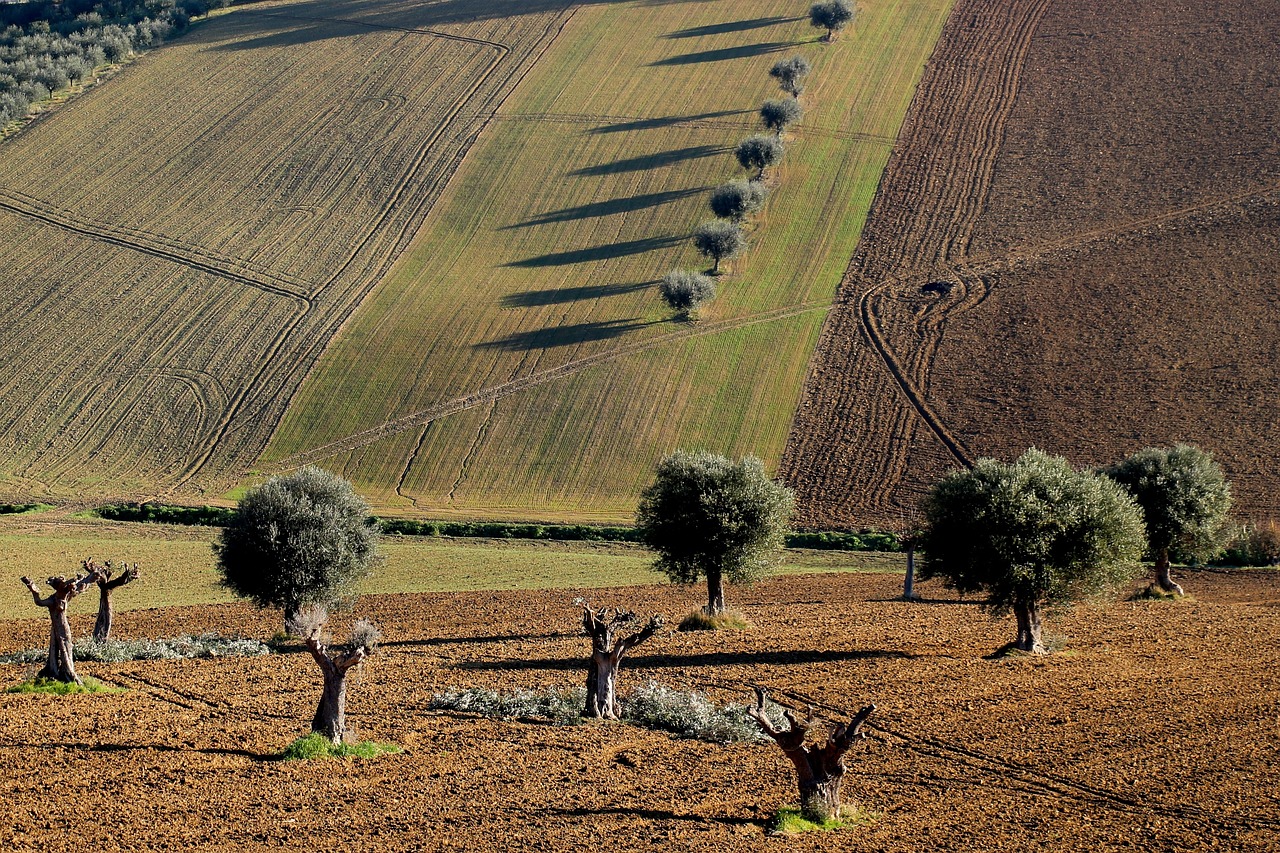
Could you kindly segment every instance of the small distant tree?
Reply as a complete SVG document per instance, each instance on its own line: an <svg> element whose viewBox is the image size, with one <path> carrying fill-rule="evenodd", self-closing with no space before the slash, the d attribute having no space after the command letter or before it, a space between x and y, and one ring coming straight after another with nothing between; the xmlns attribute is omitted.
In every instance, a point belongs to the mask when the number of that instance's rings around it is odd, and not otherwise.
<svg viewBox="0 0 1280 853"><path fill-rule="evenodd" d="M85 560L82 565L84 573L69 579L63 576L49 577L46 582L54 590L50 596L42 597L34 582L24 575L20 580L30 592L36 606L47 608L51 622L49 646L46 663L36 676L67 683L83 684L74 667L73 646L70 627L66 612L69 601L89 588L103 577L103 568L91 560Z"/></svg>
<svg viewBox="0 0 1280 853"><path fill-rule="evenodd" d="M1146 448L1102 471L1131 493L1141 508L1146 526L1149 556L1155 561L1156 583L1167 593L1182 595L1184 590L1170 576L1171 553L1174 549L1185 557L1207 559L1219 550L1232 503L1230 487L1221 468L1208 453L1190 445L1181 444L1171 448Z"/></svg>
<svg viewBox="0 0 1280 853"><path fill-rule="evenodd" d="M934 486L925 502L925 526L920 542L924 555L921 577L943 577L950 586L964 592L987 591L989 608L998 613L1013 610L1017 621L1016 649L1039 654L1046 652L1042 639L1042 612L1047 605L1067 603L1112 589L1134 577L1145 538L1139 507L1116 483L1099 475L1074 470L1065 460L1031 448L1011 465L983 458L970 470L951 473Z"/></svg>
<svg viewBox="0 0 1280 853"><path fill-rule="evenodd" d="M604 608L595 611L588 603L580 602L583 609L583 627L585 634L591 638L592 650L586 682L587 695L583 716L618 720L622 712L617 696L616 678L621 661L625 654L650 639L664 625L662 615L653 615L641 629L624 637L617 637L618 631L636 624L637 616L627 610Z"/></svg>
<svg viewBox="0 0 1280 853"><path fill-rule="evenodd" d="M353 590L354 584L367 575L375 558L379 529L369 519L369 507L345 479L317 467L309 466L271 479L246 493L214 546L222 585L260 607L282 607L286 627L305 607L328 606Z"/></svg>
<svg viewBox="0 0 1280 853"><path fill-rule="evenodd" d="M843 808L841 787L847 768L843 759L853 744L867 737L862 731L863 724L877 708L874 704L863 707L847 724L836 723L823 744L805 745L806 738L815 720L800 720L792 709L783 709L783 715L788 725L787 729L778 728L765 712L766 693L762 688L754 687L757 700L755 707L748 706L747 712L757 723L763 732L777 743L796 770L802 816L815 823L821 824L840 817Z"/></svg>
<svg viewBox="0 0 1280 853"><path fill-rule="evenodd" d="M692 238L695 247L700 254L713 259L713 274L719 274L719 264L722 259L733 259L746 248L746 239L740 227L735 223L723 220L715 220L702 223L695 231Z"/></svg>
<svg viewBox="0 0 1280 853"><path fill-rule="evenodd" d="M848 0L829 0L829 2L820 2L812 5L810 11L810 21L812 26L828 30L824 40L830 42L834 37L835 32L844 28L855 19L856 11L856 6Z"/></svg>
<svg viewBox="0 0 1280 853"><path fill-rule="evenodd" d="M790 125L800 120L803 112L799 103L794 97L766 100L759 111L763 124L779 136Z"/></svg>
<svg viewBox="0 0 1280 853"><path fill-rule="evenodd" d="M659 292L665 302L674 310L687 317L698 308L714 299L715 295L715 286L710 278L698 272L685 270L672 270L664 276L659 286Z"/></svg>
<svg viewBox="0 0 1280 853"><path fill-rule="evenodd" d="M110 637L114 612L111 597L112 591L137 579L139 573L137 565L124 564L118 575L114 573L111 561L106 561L97 583L100 593L98 611L93 633L94 640L99 643L107 641Z"/></svg>
<svg viewBox="0 0 1280 853"><path fill-rule="evenodd" d="M770 68L769 75L777 80L782 90L794 97L798 97L803 91L805 79L811 71L811 66L808 60L800 55L795 55L778 61Z"/></svg>
<svg viewBox="0 0 1280 853"><path fill-rule="evenodd" d="M783 546L786 527L795 502L791 490L768 477L760 460L750 455L736 462L712 453L680 451L662 459L657 468L655 481L642 492L637 515L637 527L644 544L659 554L654 567L674 582L688 584L706 578L708 601L705 613L714 617L725 611L724 580L748 584L777 562Z"/></svg>
<svg viewBox="0 0 1280 853"><path fill-rule="evenodd" d="M781 161L783 153L783 146L781 142L776 136L764 135L755 135L743 140L735 147L735 157L744 169L757 169L755 180L763 179L765 169Z"/></svg>
<svg viewBox="0 0 1280 853"><path fill-rule="evenodd" d="M347 677L352 669L360 667L374 651L381 636L380 631L368 620L358 620L353 626L351 636L344 649L332 650L324 633L328 613L322 606L314 605L295 613L288 624L289 633L304 640L309 652L323 673L323 686L322 695L310 728L336 745L344 742L348 736L345 713L346 705Z"/></svg>
<svg viewBox="0 0 1280 853"><path fill-rule="evenodd" d="M748 215L757 211L762 207L767 197L767 190L761 181L735 180L714 189L709 196L709 205L713 213L718 217L725 218L740 222Z"/></svg>

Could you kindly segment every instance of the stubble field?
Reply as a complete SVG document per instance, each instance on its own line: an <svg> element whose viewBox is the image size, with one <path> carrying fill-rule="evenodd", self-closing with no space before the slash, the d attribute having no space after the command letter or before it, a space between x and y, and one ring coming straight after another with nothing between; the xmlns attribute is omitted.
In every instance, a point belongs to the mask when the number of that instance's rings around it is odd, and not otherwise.
<svg viewBox="0 0 1280 853"><path fill-rule="evenodd" d="M1264 518L1280 513L1273 484L1278 474L1274 390L1280 382L1280 305L1277 221L1280 113L1271 95L1280 74L1273 56L1280 25L1266 6L1229 0L1173 8L1164 3L970 2L958 4L924 78L812 367L781 469L801 494L806 524L905 523L924 490L945 470L984 455L1010 459L1031 445L1066 455L1081 466L1109 463L1143 446L1191 442L1214 453L1233 482L1240 515Z"/></svg>
<svg viewBox="0 0 1280 853"><path fill-rule="evenodd" d="M199 849L575 850L603 840L612 850L842 850L1274 850L1280 835L1280 686L1275 675L1280 634L1280 576L1273 572L1191 573L1183 578L1195 599L1175 604L1121 602L1084 608L1049 622L1061 651L1045 659L987 657L1012 636L1012 620L989 620L971 603L925 584L926 604L896 602L900 578L887 574L775 579L730 595L756 627L740 634L660 634L623 666L623 691L652 679L674 687L705 690L720 701L746 700L750 682L841 709L878 704L870 739L852 751L845 794L872 816L867 827L779 840L763 832L770 813L794 798L790 767L769 744L713 745L623 725L560 727L529 721L490 721L424 710L432 693L457 687L570 687L579 684L585 640L576 634L575 590L368 596L357 607L386 630L386 645L351 689L349 712L361 735L401 744L407 753L365 762L281 763L270 757L305 729L318 694L318 674L307 656L81 666L128 693L76 698L0 695L0 751L4 764L0 843L13 850ZM213 628L263 637L277 630L279 617L234 604L124 613L117 624L121 636L164 636ZM696 604L697 592L667 586L590 591L591 600L680 615ZM0 650L41 643L47 624L24 619L0 623ZM14 682L22 667L0 668Z"/></svg>

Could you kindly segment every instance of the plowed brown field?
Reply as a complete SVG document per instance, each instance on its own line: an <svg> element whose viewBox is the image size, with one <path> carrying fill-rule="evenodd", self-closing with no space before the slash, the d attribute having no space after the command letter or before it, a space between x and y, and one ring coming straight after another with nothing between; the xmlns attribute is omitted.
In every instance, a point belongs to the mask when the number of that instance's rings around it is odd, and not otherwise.
<svg viewBox="0 0 1280 853"><path fill-rule="evenodd" d="M1270 5L1234 0L1172 6L1151 0L1116 5L1074 0L966 0L957 4L921 85L813 364L782 466L800 492L803 520L814 525L902 523L926 487L948 468L984 455L1011 458L1033 444L1086 465L1104 464L1146 445L1190 441L1215 453L1233 481L1242 515L1280 515L1275 489L1280 428L1273 397L1280 378L1280 112L1274 93L1280 84L1280 19Z"/></svg>
<svg viewBox="0 0 1280 853"><path fill-rule="evenodd" d="M596 844L611 850L1200 850L1271 851L1280 846L1280 678L1280 573L1189 573L1184 580L1197 599L1175 604L1115 602L1055 617L1050 626L1065 650L1047 659L987 659L1012 633L1012 626L925 584L931 603L897 603L900 579L892 574L781 578L735 594L755 628L741 634L660 634L623 668L624 690L649 678L742 701L749 680L846 709L873 700L879 707L870 741L854 749L846 791L877 817L863 829L782 840L765 837L762 824L777 806L794 799L789 767L772 744L715 746L624 725L566 727L482 720L425 711L431 693L452 687L572 686L580 680L584 640L574 634L573 591L370 596L359 605L385 629L387 644L353 688L349 711L363 735L404 745L407 753L367 762L279 763L268 757L305 729L319 691L315 667L303 654L212 661L82 665L82 670L131 689L123 694L62 699L0 694L0 845L9 850L129 849L240 850L576 850ZM117 629L125 636L160 636L212 628L264 636L276 628L278 616L231 605L123 613ZM678 614L691 607L697 593L667 586L592 592L595 600ZM46 626L32 620L0 623L0 649L41 643ZM4 681L17 681L22 668L4 667Z"/></svg>

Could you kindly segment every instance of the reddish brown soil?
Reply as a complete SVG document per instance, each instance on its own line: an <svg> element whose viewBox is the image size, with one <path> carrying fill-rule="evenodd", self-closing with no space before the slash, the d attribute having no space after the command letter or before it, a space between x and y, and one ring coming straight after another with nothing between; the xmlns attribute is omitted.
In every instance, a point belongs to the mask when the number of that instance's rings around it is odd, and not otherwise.
<svg viewBox="0 0 1280 853"><path fill-rule="evenodd" d="M1274 851L1280 844L1280 660L1280 573L1189 573L1182 578L1195 601L1114 603L1054 617L1049 628L1064 650L1048 658L988 659L1014 628L926 584L927 604L897 603L900 578L888 574L777 579L733 594L755 629L739 634L660 634L623 669L623 691L649 678L742 701L752 681L845 708L877 702L872 738L851 753L847 793L877 817L863 829L782 840L766 837L761 824L794 795L789 767L772 744L714 746L620 724L561 727L427 712L430 694L454 686L574 686L583 676L584 639L576 635L572 592L370 596L360 607L384 626L388 643L352 689L350 712L362 735L405 745L407 753L364 762L276 762L269 756L305 730L320 689L318 673L304 653L250 659L81 666L128 693L63 699L0 694L0 846L7 850L383 850L578 850L597 843L609 850L1162 850ZM155 636L216 628L262 636L274 631L278 616L227 606L121 613L120 634ZM695 603L695 592L653 587L592 593L598 601L678 615ZM41 642L41 622L0 623L0 649ZM19 680L21 667L4 667L5 681Z"/></svg>
<svg viewBox="0 0 1280 853"><path fill-rule="evenodd" d="M1241 516L1280 516L1274 484L1280 472L1275 390L1280 384L1280 188L1279 16L1267 4L1230 0L1182 5L1159 2L1101 3L1088 0L960 0L925 74L817 354L782 469L800 493L803 520L814 525L899 524L942 471L984 455L1010 459L1032 444L1065 455L1081 466L1106 463L1144 446L1190 441L1215 453L1234 482Z"/></svg>

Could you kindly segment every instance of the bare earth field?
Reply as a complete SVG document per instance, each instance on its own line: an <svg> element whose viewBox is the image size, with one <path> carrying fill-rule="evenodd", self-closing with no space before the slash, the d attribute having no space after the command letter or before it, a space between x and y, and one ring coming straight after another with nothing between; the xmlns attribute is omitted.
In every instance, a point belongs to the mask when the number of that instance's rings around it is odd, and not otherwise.
<svg viewBox="0 0 1280 853"><path fill-rule="evenodd" d="M1122 602L1084 608L1049 623L1063 650L1048 659L988 659L1012 634L1011 620L989 620L975 606L926 585L927 604L895 602L901 579L887 574L777 579L730 595L756 627L741 634L660 634L623 669L623 691L651 677L671 686L704 689L720 700L744 700L750 681L845 709L872 700L879 706L871 739L853 751L846 791L875 817L866 828L783 840L765 836L762 825L777 806L794 800L789 766L772 744L716 746L622 725L559 727L527 722L495 722L423 710L432 693L452 687L569 687L579 682L585 641L575 633L574 591L368 596L358 607L384 627L387 643L353 688L349 713L364 736L402 744L407 753L366 762L279 763L269 757L305 730L319 692L318 673L305 655L81 667L128 693L64 699L0 694L0 845L12 850L200 849L577 850L596 843L617 850L1199 850L1270 851L1280 845L1280 679L1280 574L1273 572L1187 573L1192 600L1176 604ZM122 636L163 636L211 628L263 637L276 630L278 617L235 604L124 613L117 628ZM696 603L697 591L657 586L591 592L592 600L679 615ZM42 643L47 626L38 620L0 621L0 650ZM4 667L4 681L18 681L22 667Z"/></svg>
<svg viewBox="0 0 1280 853"><path fill-rule="evenodd" d="M1033 444L1089 466L1106 463L1144 446L1189 441L1213 452L1232 478L1242 516L1280 515L1273 484L1280 472L1273 448L1280 434L1273 393L1280 384L1280 162L1277 45L1280 21L1268 5L1233 0L1174 6L1156 2L1101 4L1079 0L967 0L958 4L931 59L818 350L783 462L783 472L802 494L802 512L808 524L899 523L942 471L980 456L1011 458Z"/></svg>

